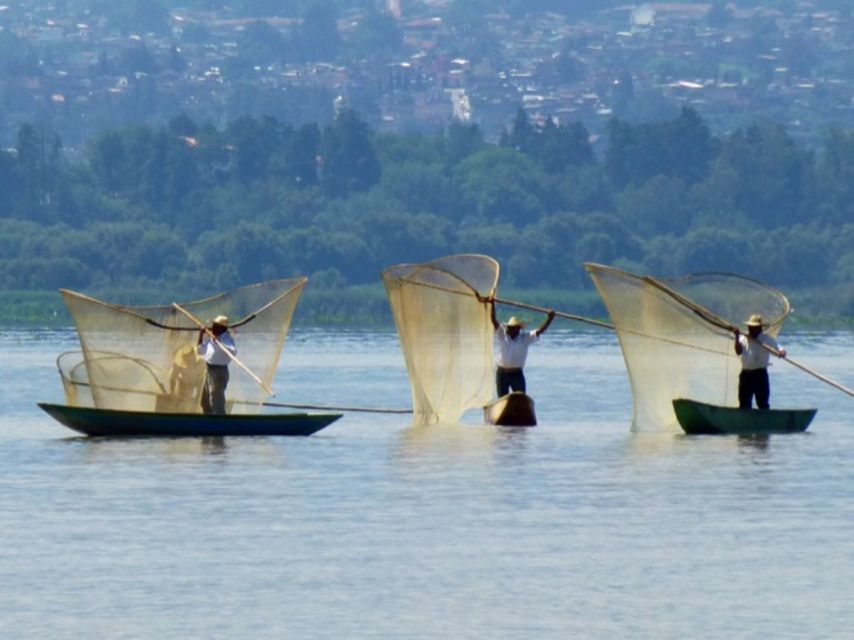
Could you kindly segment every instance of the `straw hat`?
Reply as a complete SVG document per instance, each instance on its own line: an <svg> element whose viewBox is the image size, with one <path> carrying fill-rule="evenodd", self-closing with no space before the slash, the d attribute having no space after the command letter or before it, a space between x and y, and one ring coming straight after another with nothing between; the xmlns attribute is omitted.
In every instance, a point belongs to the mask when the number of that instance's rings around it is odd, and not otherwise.
<svg viewBox="0 0 854 640"><path fill-rule="evenodd" d="M757 314L752 314L745 324L749 327L762 327L763 325L762 319L761 315Z"/></svg>
<svg viewBox="0 0 854 640"><path fill-rule="evenodd" d="M213 324L218 325L225 327L228 327L228 317L224 315L219 315L213 319Z"/></svg>
<svg viewBox="0 0 854 640"><path fill-rule="evenodd" d="M508 327L523 327L525 326L523 322L521 322L516 316L510 318L506 325Z"/></svg>

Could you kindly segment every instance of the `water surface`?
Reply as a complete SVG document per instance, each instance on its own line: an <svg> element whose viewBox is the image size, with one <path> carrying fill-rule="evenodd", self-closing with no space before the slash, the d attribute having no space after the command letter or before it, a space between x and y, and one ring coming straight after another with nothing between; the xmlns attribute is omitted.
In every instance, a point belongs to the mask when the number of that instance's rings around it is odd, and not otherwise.
<svg viewBox="0 0 854 640"><path fill-rule="evenodd" d="M540 427L519 431L483 427L474 411L455 427L412 428L405 416L352 413L311 438L116 440L79 438L38 410L36 401L63 401L54 358L76 345L72 331L4 331L0 415L0 637L13 638L847 638L853 629L854 489L852 399L780 362L771 373L774 406L818 406L818 414L808 433L757 439L630 432L631 398L619 348L610 333L550 332L532 351L528 368L529 389L537 400ZM405 370L393 332L295 330L289 339L275 386L279 402L404 407L410 403ZM854 385L854 335L839 333L783 336L790 355L849 386Z"/></svg>

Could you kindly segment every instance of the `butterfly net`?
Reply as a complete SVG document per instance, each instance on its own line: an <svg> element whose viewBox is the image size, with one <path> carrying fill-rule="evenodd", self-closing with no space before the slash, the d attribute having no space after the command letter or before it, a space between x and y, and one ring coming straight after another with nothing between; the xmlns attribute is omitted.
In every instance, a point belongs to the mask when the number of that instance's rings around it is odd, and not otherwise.
<svg viewBox="0 0 854 640"><path fill-rule="evenodd" d="M173 306L126 307L109 304L75 292L62 290L62 294L76 327L82 351L62 354L57 361L64 388L66 403L71 406L88 406L106 409L156 412L201 413L201 395L205 377L205 362L195 353L199 330L197 324ZM306 282L304 277L267 282L237 289L203 300L179 305L195 318L209 326L217 315L229 317L229 331L236 342L238 359L269 387L272 383L297 301ZM226 397L228 413L257 413L268 394L256 380L232 361Z"/></svg>
<svg viewBox="0 0 854 640"><path fill-rule="evenodd" d="M400 339L411 387L414 418L416 424L457 423L466 409L485 406L493 396L493 332L488 305L479 302L475 294L486 296L493 295L498 282L499 266L495 260L483 255L453 255L422 264L405 264L388 267L382 275Z"/></svg>
<svg viewBox="0 0 854 640"><path fill-rule="evenodd" d="M753 313L762 315L765 333L776 336L791 308L787 298L774 288L750 279L730 274L699 274L670 279L645 277L602 265L587 263L585 267L595 284L608 310L616 329L627 369L634 402L633 430L679 429L671 400L683 398L724 406L737 406L737 392L740 361L734 350L734 337L727 324L746 330L744 323Z"/></svg>

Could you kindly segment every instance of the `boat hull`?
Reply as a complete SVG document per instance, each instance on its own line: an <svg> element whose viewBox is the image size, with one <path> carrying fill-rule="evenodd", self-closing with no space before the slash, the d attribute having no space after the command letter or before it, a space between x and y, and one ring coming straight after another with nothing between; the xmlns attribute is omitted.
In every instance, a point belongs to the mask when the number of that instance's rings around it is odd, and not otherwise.
<svg viewBox="0 0 854 640"><path fill-rule="evenodd" d="M806 430L817 412L817 409L774 409L764 410L723 407L686 399L675 399L673 404L677 419L685 432L689 434L720 434L757 435L802 432Z"/></svg>
<svg viewBox="0 0 854 640"><path fill-rule="evenodd" d="M178 413L159 413L110 410L43 403L39 403L40 407L60 423L87 436L116 437L197 437L250 436L306 436L316 432L340 418L342 414L317 414L295 413L244 415L213 415Z"/></svg>
<svg viewBox="0 0 854 640"><path fill-rule="evenodd" d="M501 397L484 407L484 421L488 424L503 426L530 427L537 425L533 399L521 392L512 392Z"/></svg>

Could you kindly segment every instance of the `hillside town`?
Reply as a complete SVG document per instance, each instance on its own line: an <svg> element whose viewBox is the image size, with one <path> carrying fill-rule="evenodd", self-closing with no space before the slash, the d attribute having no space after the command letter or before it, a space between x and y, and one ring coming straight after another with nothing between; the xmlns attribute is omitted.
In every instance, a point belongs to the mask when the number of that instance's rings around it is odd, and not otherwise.
<svg viewBox="0 0 854 640"><path fill-rule="evenodd" d="M324 40L322 30L311 31L313 15L253 17L229 12L171 8L150 29L139 19L139 31L70 4L24 1L0 7L0 143L10 147L21 124L31 121L58 133L68 151L82 148L90 137L106 128L138 123L161 123L180 115L218 127L242 115L273 116L285 122L330 121L342 106L356 110L378 132L437 131L454 120L477 123L489 139L497 139L521 106L534 121L582 122L595 138L613 116L638 123L672 116L682 105L692 105L716 131L727 132L759 117L777 122L807 144L818 143L827 128L854 128L854 17L850 11L822 10L819 1L801 1L791 13L721 2L624 4L577 20L558 13L534 13L520 17L500 12L461 17L446 0L391 0L377 4L372 11L339 9L334 17L334 33ZM301 36L304 46L294 55Z"/></svg>

